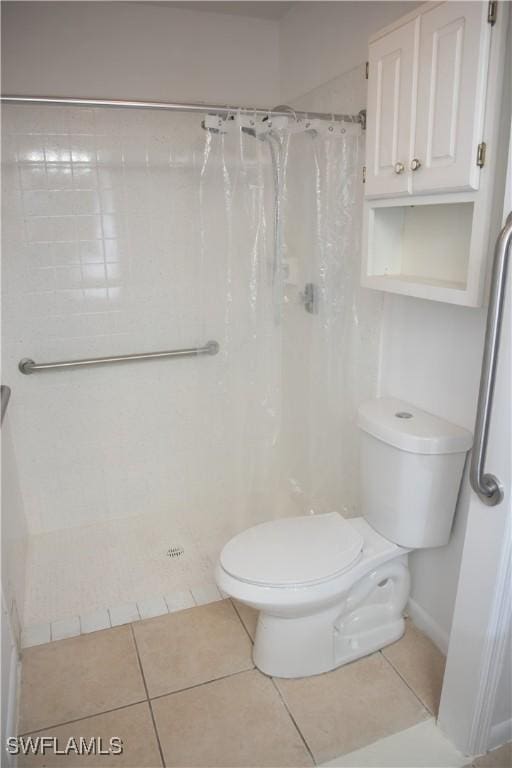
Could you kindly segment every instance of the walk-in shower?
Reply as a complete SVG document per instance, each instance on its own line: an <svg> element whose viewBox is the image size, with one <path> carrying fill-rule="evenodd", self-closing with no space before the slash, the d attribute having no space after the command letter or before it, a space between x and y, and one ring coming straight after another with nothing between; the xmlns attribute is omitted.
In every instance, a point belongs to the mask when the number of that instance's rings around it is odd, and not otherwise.
<svg viewBox="0 0 512 768"><path fill-rule="evenodd" d="M10 418L29 537L25 627L109 612L108 616L148 615L160 608L208 601L214 591L213 564L223 543L236 532L264 520L310 511L351 511L354 504L355 447L353 419L357 402L372 395L375 352L368 331L379 298L360 297L357 274L364 116L297 111L283 105L272 110L217 105L3 96L4 203L9 213L4 229L4 378L13 390ZM304 311L304 296L315 285L314 313ZM355 370L363 348L366 366Z"/></svg>

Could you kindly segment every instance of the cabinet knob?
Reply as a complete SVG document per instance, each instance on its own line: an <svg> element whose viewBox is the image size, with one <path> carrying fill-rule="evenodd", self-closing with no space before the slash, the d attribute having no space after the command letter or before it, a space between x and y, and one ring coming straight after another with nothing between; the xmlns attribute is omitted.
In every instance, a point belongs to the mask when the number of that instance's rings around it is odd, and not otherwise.
<svg viewBox="0 0 512 768"><path fill-rule="evenodd" d="M401 162L396 162L394 166L394 171L396 174L400 174L404 172L405 168L404 164Z"/></svg>
<svg viewBox="0 0 512 768"><path fill-rule="evenodd" d="M414 171L418 170L421 166L421 162L419 159L415 158L413 159L412 160L410 166L412 171Z"/></svg>

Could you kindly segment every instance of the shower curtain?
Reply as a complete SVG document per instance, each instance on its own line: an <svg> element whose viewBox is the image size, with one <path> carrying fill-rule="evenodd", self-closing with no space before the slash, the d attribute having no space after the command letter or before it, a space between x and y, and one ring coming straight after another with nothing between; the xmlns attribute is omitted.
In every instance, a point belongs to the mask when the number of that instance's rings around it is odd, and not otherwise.
<svg viewBox="0 0 512 768"><path fill-rule="evenodd" d="M236 113L226 120L209 116L205 121L206 136L200 171L198 236L201 254L202 313L221 346L212 379L202 385L211 404L197 445L204 467L212 456L212 473L195 502L196 534L208 539L212 556L233 534L259 522L286 515L336 510L352 513L357 470L354 420L359 384L356 368L359 339L358 263L361 192L361 128L356 124L322 121L295 120L293 116L264 120ZM303 297L305 283L312 284L315 297L314 313L306 312Z"/></svg>
<svg viewBox="0 0 512 768"><path fill-rule="evenodd" d="M316 121L309 131L296 133L290 143L288 162L288 190L285 215L286 251L290 256L298 255L302 271L301 286L311 284L314 298L313 314L307 313L299 302L294 313L290 312L290 364L285 381L291 406L290 420L296 422L289 432L299 434L290 446L289 487L301 512L325 512L336 510L349 517L357 512L358 464L358 432L356 424L357 404L373 395L372 369L365 366L372 337L371 332L375 301L359 284L362 195L363 138L359 125Z"/></svg>

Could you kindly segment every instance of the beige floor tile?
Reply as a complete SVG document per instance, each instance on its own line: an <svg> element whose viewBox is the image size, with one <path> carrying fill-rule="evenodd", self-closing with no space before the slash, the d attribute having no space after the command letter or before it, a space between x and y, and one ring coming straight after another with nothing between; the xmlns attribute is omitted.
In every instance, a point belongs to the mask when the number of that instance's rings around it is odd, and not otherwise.
<svg viewBox="0 0 512 768"><path fill-rule="evenodd" d="M193 686L253 667L251 643L230 601L225 600L137 623L134 630L144 674L150 697L158 696Z"/></svg>
<svg viewBox="0 0 512 768"><path fill-rule="evenodd" d="M247 605L233 599L232 602L240 618L252 640L254 641L256 632L256 628L259 612Z"/></svg>
<svg viewBox="0 0 512 768"><path fill-rule="evenodd" d="M119 627L26 649L23 653L20 704L19 732L24 733L67 722L137 702L146 698L145 691L130 627Z"/></svg>
<svg viewBox="0 0 512 768"><path fill-rule="evenodd" d="M57 739L58 748L63 750L73 737L78 745L81 736L89 743L90 738L101 738L103 749L108 749L111 737L119 737L123 743L123 752L119 755L77 755L72 752L65 756L52 754L49 750L45 755L32 755L19 758L18 765L22 768L77 766L113 768L156 768L162 765L160 754L148 703L145 702L108 713L95 716L72 723L31 734L34 738L38 736L49 736Z"/></svg>
<svg viewBox="0 0 512 768"><path fill-rule="evenodd" d="M403 638L397 642L384 648L382 652L433 715L437 716L441 693L445 664L445 658L431 640L419 630L408 620L406 626L406 632Z"/></svg>
<svg viewBox="0 0 512 768"><path fill-rule="evenodd" d="M292 680L276 679L276 683L317 762L324 762L367 745L379 739L412 726L428 717L428 713L380 653L378 653L322 675Z"/></svg>
<svg viewBox="0 0 512 768"><path fill-rule="evenodd" d="M512 743L509 743L473 761L473 765L477 768L511 768L512 764Z"/></svg>
<svg viewBox="0 0 512 768"><path fill-rule="evenodd" d="M170 767L235 767L255 766L259 767L313 766L311 758L288 714L271 680L252 670L153 701L154 714L166 765Z"/></svg>

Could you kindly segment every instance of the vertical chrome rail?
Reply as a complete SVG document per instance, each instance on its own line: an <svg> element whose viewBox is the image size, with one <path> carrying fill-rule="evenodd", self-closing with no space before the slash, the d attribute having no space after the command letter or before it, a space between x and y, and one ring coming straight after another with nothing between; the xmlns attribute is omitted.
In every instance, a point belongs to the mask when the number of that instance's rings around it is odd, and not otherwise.
<svg viewBox="0 0 512 768"><path fill-rule="evenodd" d="M10 388L6 385L0 385L0 393L1 413L0 424L3 424L4 417L6 412L10 397L11 393Z"/></svg>
<svg viewBox="0 0 512 768"><path fill-rule="evenodd" d="M491 290L488 311L478 402L474 434L475 432L470 471L470 480L473 489L484 503L490 506L498 505L503 499L503 488L498 478L489 473L485 473L485 463L497 365L507 274L512 238L512 211L508 216L506 222L499 235L496 242L491 282Z"/></svg>

